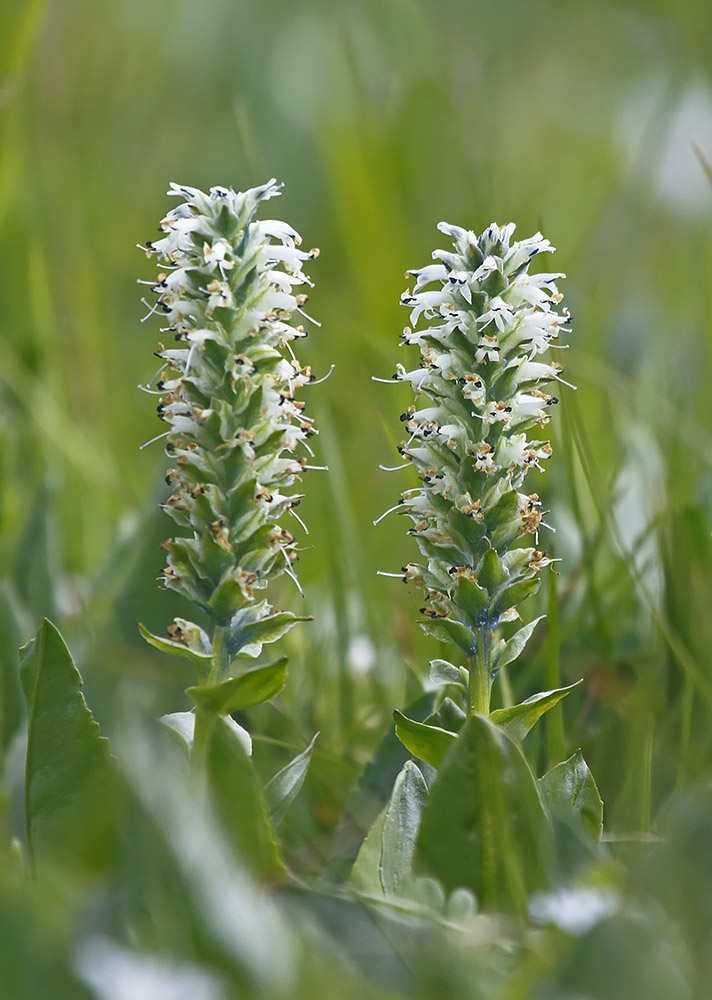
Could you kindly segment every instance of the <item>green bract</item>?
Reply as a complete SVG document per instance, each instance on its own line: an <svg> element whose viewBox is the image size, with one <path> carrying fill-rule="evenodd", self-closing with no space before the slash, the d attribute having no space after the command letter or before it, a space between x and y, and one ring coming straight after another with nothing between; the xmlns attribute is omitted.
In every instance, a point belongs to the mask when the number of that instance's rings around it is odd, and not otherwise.
<svg viewBox="0 0 712 1000"><path fill-rule="evenodd" d="M421 365L410 371L398 364L394 380L411 382L417 400L401 417L409 436L398 448L403 457L415 466L423 487L405 491L396 508L414 521L408 533L415 537L424 561L404 567L403 578L423 588L428 597L422 627L436 638L454 642L470 660L470 709L488 712L491 683L505 647L494 631L499 623L517 617L516 606L538 589L540 570L552 562L537 545L542 515L540 496L524 485L532 470L541 471L553 449L542 433L557 398L541 388L561 379L559 364L541 357L567 328L568 312L555 309L562 299L555 283L560 274L528 274L532 258L555 249L539 233L521 242L510 242L515 227L492 225L480 235L442 222L438 228L454 240L454 251L435 250L435 263L409 272L415 279L414 291L404 293L400 302L411 310L411 325L403 333L404 344L419 346ZM533 535L534 544L521 543Z"/></svg>
<svg viewBox="0 0 712 1000"><path fill-rule="evenodd" d="M301 524L294 510L301 498L291 489L309 467L309 440L316 432L295 395L312 377L309 369L298 364L290 342L307 335L302 325L292 325L292 316L303 312L306 296L295 291L299 286L312 285L301 266L319 252L299 250L300 237L286 222L255 219L260 203L281 193L275 180L242 193L217 186L208 192L173 184L169 192L182 200L161 222L164 238L146 244L147 256L156 256L164 269L150 285L158 300L150 309L166 318L163 331L173 333L179 346L170 349L160 343L157 354L164 364L157 384L159 417L168 423L165 448L173 463L166 478L173 491L163 506L183 531L164 543L168 562L163 572L165 585L197 603L220 630L220 656L213 647L216 637L178 618L169 629L174 643L221 662L214 679L223 679L238 656L258 656L262 643L276 640L298 619L286 612L275 615L268 602L256 598L269 581L285 571L298 584L292 565L298 558L297 540L285 524L288 515Z"/></svg>

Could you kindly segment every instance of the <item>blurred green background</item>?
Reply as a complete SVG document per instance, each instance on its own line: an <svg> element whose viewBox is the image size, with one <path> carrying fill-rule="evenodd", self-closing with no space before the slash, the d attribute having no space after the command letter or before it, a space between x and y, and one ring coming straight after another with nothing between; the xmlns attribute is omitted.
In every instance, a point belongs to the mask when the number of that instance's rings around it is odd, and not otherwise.
<svg viewBox="0 0 712 1000"><path fill-rule="evenodd" d="M561 358L578 391L565 390L551 425L556 451L548 473L535 484L557 530L550 547L564 560L524 613L559 609L510 680L522 698L557 679L585 681L564 704L565 749L582 746L606 802L606 827L616 836L655 829L659 810L677 787L708 781L712 773L712 542L711 534L712 154L711 6L705 0L612 2L341 0L63 1L2 0L0 11L0 546L5 573L0 605L0 639L7 685L2 744L8 746L20 716L13 650L48 614L61 626L82 669L95 713L109 734L126 702L160 713L184 707L180 676L137 636L137 619L159 633L184 606L157 587L161 542L174 528L156 506L164 495L162 446L138 447L160 431L152 399L135 388L154 374L158 321L144 316L137 278L151 278L156 269L134 246L150 238L172 202L164 196L169 181L245 188L274 176L285 182L284 196L269 206L323 251L310 273L317 283L308 308L320 320L299 354L320 375L336 364L330 380L304 392L322 434L316 444L331 473L308 473L301 513L312 530L299 565L305 603L287 580L273 601L314 613L316 621L290 637L290 683L281 705L253 712L268 772L320 729L323 733L306 797L288 835L304 850L304 870L322 865L354 779L440 649L415 626L417 600L400 582L377 577L416 556L401 518L370 524L411 483L406 473L381 473L377 464L394 464L408 389L371 382L407 360L396 346L407 315L398 304L406 268L427 264L432 248L448 245L434 227L442 219L474 229L515 220L522 238L540 228L559 250L543 267L568 273L561 285L575 321L570 350ZM562 739L552 727L529 752L541 773Z"/></svg>

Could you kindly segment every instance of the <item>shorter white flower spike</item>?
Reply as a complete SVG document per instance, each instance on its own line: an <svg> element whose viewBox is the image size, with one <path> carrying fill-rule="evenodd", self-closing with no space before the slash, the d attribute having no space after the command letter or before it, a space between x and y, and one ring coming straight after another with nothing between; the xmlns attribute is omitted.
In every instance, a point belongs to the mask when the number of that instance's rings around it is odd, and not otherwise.
<svg viewBox="0 0 712 1000"><path fill-rule="evenodd" d="M487 704L495 666L492 651L497 623L516 618L516 605L537 589L540 570L554 562L538 549L521 547L528 535L538 539L543 513L538 493L523 490L526 477L541 471L552 450L549 441L536 439L559 399L544 388L555 382L574 388L562 378L562 366L541 356L569 329L569 313L556 310L562 298L556 284L562 273L529 274L530 263L537 255L555 250L540 234L514 243L514 223L501 227L493 223L480 235L442 222L437 228L453 239L453 250L434 250L434 263L409 271L416 285L402 294L401 302L410 312L410 326L403 331L402 344L418 346L422 361L413 371L399 364L391 381L411 383L416 401L401 417L409 436L397 449L407 463L412 463L423 485L420 491L405 491L401 500L373 523L394 511L406 515L425 562L404 576L426 591L425 629L438 637L450 636L488 674L480 709ZM446 619L449 624L430 625L430 619Z"/></svg>

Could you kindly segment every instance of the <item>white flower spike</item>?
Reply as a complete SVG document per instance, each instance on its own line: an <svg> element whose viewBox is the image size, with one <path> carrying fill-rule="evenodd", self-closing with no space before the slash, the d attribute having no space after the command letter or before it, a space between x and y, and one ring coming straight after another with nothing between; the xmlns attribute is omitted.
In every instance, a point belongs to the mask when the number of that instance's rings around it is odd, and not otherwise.
<svg viewBox="0 0 712 1000"><path fill-rule="evenodd" d="M516 606L538 589L540 570L552 562L537 546L543 508L537 492L523 492L524 479L552 455L551 445L540 437L559 398L541 388L563 380L561 366L541 357L569 327L567 310L556 311L562 297L555 283L563 274L528 274L529 264L537 255L555 250L539 233L528 239L512 243L515 225L491 225L480 235L442 222L437 228L454 240L454 251L436 250L432 256L437 263L407 272L415 278L415 289L404 293L400 302L409 309L411 326L403 330L402 343L419 347L421 366L411 372L399 364L391 381L410 382L416 401L401 417L409 436L398 448L403 458L414 465L424 487L407 491L392 510L407 515L425 563L399 575L426 591L423 628L438 638L455 642L467 656L470 673L469 711L488 713L491 687L504 644L494 631L500 622L516 618ZM536 548L525 542L533 534Z"/></svg>

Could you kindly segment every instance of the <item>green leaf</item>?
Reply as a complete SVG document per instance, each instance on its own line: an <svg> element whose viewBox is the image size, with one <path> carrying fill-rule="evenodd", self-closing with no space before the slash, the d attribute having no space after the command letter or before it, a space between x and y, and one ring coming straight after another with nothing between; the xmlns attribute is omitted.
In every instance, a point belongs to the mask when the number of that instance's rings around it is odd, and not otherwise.
<svg viewBox="0 0 712 1000"><path fill-rule="evenodd" d="M459 732L466 720L466 714L461 707L450 698L445 697L436 712L424 720L426 725L439 727L455 734Z"/></svg>
<svg viewBox="0 0 712 1000"><path fill-rule="evenodd" d="M382 835L382 850L380 872L383 889L387 893L397 893L402 884L411 877L414 852L423 809L428 793L425 781L419 768L409 760L397 777L389 804L386 811Z"/></svg>
<svg viewBox="0 0 712 1000"><path fill-rule="evenodd" d="M162 652L188 658L197 666L201 675L207 675L212 661L212 653L201 651L182 642L154 635L140 622L138 627L141 634L148 643Z"/></svg>
<svg viewBox="0 0 712 1000"><path fill-rule="evenodd" d="M272 699L283 689L287 679L286 656L273 663L250 671L217 684L190 687L185 691L197 705L210 711L222 714L236 712Z"/></svg>
<svg viewBox="0 0 712 1000"><path fill-rule="evenodd" d="M518 499L516 490L512 489L504 493L494 506L484 513L484 517L489 533L492 534L500 527L508 528L512 521L516 521L518 513Z"/></svg>
<svg viewBox="0 0 712 1000"><path fill-rule="evenodd" d="M454 620L445 618L419 622L420 626L426 633L440 641L456 643L468 656L473 656L476 649L475 637L471 630L463 624Z"/></svg>
<svg viewBox="0 0 712 1000"><path fill-rule="evenodd" d="M286 871L281 860L274 830L270 821L263 792L251 758L247 753L242 741L232 729L226 719L216 719L211 732L207 755L207 768L210 788L225 830L233 845L236 855L247 864L256 876L270 881L283 878Z"/></svg>
<svg viewBox="0 0 712 1000"><path fill-rule="evenodd" d="M383 895L383 888L380 874L382 851L382 836L388 806L384 806L368 832L361 845L347 881L348 885L357 891L367 894L376 895Z"/></svg>
<svg viewBox="0 0 712 1000"><path fill-rule="evenodd" d="M471 716L443 760L423 812L417 850L420 866L450 890L463 886L471 889L484 906L525 912L528 894L545 884L551 845L551 833L534 778L518 745L484 716Z"/></svg>
<svg viewBox="0 0 712 1000"><path fill-rule="evenodd" d="M502 564L497 554L496 550L491 548L485 552L478 574L479 583L491 594L507 580L508 572Z"/></svg>
<svg viewBox="0 0 712 1000"><path fill-rule="evenodd" d="M25 805L28 852L33 863L50 861L96 869L102 867L113 853L117 787L107 739L102 737L82 694L82 679L60 634L54 625L45 619L36 637L21 649L21 680L29 718L25 789Z"/></svg>
<svg viewBox="0 0 712 1000"><path fill-rule="evenodd" d="M489 596L487 591L474 580L466 575L461 575L457 579L454 591L451 596L454 603L465 615L471 625L478 626L486 621L489 604Z"/></svg>
<svg viewBox="0 0 712 1000"><path fill-rule="evenodd" d="M462 687L466 687L466 681L461 668L456 667L452 664L442 659L435 659L430 661L430 668L429 679L433 684L442 685L453 684Z"/></svg>
<svg viewBox="0 0 712 1000"><path fill-rule="evenodd" d="M547 616L542 615L527 624L520 629L505 643L499 656L495 662L495 668L500 669L512 662L521 654L533 632L537 624Z"/></svg>
<svg viewBox="0 0 712 1000"><path fill-rule="evenodd" d="M312 616L296 616L292 612L282 611L273 614L267 613L272 610L266 601L260 604L239 610L232 618L226 628L226 639L229 655L233 659L246 647L258 647L278 640L290 630L295 624L313 620ZM250 655L260 655L258 649Z"/></svg>
<svg viewBox="0 0 712 1000"><path fill-rule="evenodd" d="M518 705L493 711L489 716L490 720L504 730L512 739L522 741L540 718L551 708L558 703L582 681L578 681L571 685L550 691L537 693Z"/></svg>
<svg viewBox="0 0 712 1000"><path fill-rule="evenodd" d="M553 816L574 818L579 821L589 836L598 842L602 834L603 822L603 804L594 777L579 750L567 760L557 765L538 780L538 785L543 801Z"/></svg>
<svg viewBox="0 0 712 1000"><path fill-rule="evenodd" d="M446 753L456 738L454 734L438 727L428 725L411 720L397 710L392 714L396 722L396 734L405 747L415 756L434 767L439 768Z"/></svg>
<svg viewBox="0 0 712 1000"><path fill-rule="evenodd" d="M511 586L503 588L497 595L494 601L492 609L492 615L494 621L503 613L510 608L518 606L523 601L537 592L540 585L540 581L539 577L532 577L512 584Z"/></svg>
<svg viewBox="0 0 712 1000"><path fill-rule="evenodd" d="M306 748L271 778L265 787L265 794L272 822L275 827L281 822L291 803L297 796L305 780L309 767L314 747L320 733L316 733Z"/></svg>

